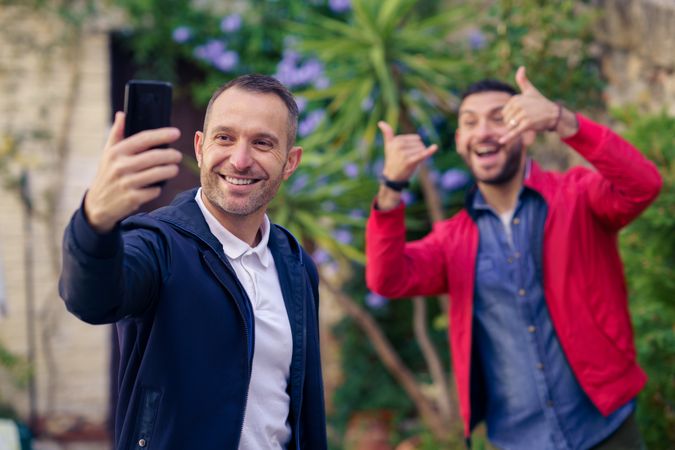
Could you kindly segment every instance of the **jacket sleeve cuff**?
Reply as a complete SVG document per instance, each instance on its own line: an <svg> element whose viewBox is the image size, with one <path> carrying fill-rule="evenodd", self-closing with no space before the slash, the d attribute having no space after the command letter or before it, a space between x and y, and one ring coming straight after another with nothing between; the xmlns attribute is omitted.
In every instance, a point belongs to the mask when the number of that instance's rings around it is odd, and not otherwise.
<svg viewBox="0 0 675 450"><path fill-rule="evenodd" d="M576 116L579 126L577 133L562 140L566 144L573 148L584 156L591 154L598 148L605 138L608 128L593 121L577 112Z"/></svg>
<svg viewBox="0 0 675 450"><path fill-rule="evenodd" d="M371 205L371 214L381 216L384 218L391 216L396 217L400 216L404 216L405 208L405 204L402 200L395 208L385 211L379 210L377 202L377 198L375 198Z"/></svg>
<svg viewBox="0 0 675 450"><path fill-rule="evenodd" d="M114 229L107 233L99 233L92 228L88 221L84 212L84 199L79 209L75 213L72 219L71 224L73 239L77 247L83 252L91 256L102 259L114 257L121 243L121 235L119 225L116 225Z"/></svg>

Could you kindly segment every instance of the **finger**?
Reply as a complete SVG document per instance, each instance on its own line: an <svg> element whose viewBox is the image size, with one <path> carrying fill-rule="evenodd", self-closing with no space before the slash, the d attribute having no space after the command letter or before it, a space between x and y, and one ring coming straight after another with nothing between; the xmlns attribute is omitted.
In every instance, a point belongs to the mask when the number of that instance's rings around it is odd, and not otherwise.
<svg viewBox="0 0 675 450"><path fill-rule="evenodd" d="M133 174L126 178L125 183L129 189L136 190L141 189L145 189L157 183L173 178L179 174L179 168L178 164L166 164L168 165L155 166Z"/></svg>
<svg viewBox="0 0 675 450"><path fill-rule="evenodd" d="M413 162L418 163L426 159L436 152L438 149L438 145L434 144L425 149L421 152L415 154L411 159Z"/></svg>
<svg viewBox="0 0 675 450"><path fill-rule="evenodd" d="M106 148L108 148L122 140L124 137L124 132L125 114L118 110L115 114L113 123L106 142Z"/></svg>
<svg viewBox="0 0 675 450"><path fill-rule="evenodd" d="M182 154L178 151L174 149L152 149L129 157L125 159L127 173L139 172L152 167L170 164L178 164L182 159Z"/></svg>
<svg viewBox="0 0 675 450"><path fill-rule="evenodd" d="M526 69L524 66L520 66L516 73L515 79L518 86L520 90L523 94L534 93L540 93L529 80L526 74Z"/></svg>
<svg viewBox="0 0 675 450"><path fill-rule="evenodd" d="M403 135L399 135L395 136L395 139L405 144L420 144L424 143L420 135L416 134L407 134Z"/></svg>
<svg viewBox="0 0 675 450"><path fill-rule="evenodd" d="M385 144L389 143L394 137L394 132L392 128L387 122L383 121L379 121L378 126L381 131L382 132Z"/></svg>
<svg viewBox="0 0 675 450"><path fill-rule="evenodd" d="M439 148L437 144L433 144L426 149L424 153L424 158L427 158L436 152Z"/></svg>
<svg viewBox="0 0 675 450"><path fill-rule="evenodd" d="M174 142L180 137L180 131L174 127L168 127L142 131L129 137L118 143L118 151L123 154L131 155Z"/></svg>
<svg viewBox="0 0 675 450"><path fill-rule="evenodd" d="M521 123L506 133L506 134L499 138L498 142L501 144L507 143L515 139L519 136L525 131L527 130L527 125Z"/></svg>

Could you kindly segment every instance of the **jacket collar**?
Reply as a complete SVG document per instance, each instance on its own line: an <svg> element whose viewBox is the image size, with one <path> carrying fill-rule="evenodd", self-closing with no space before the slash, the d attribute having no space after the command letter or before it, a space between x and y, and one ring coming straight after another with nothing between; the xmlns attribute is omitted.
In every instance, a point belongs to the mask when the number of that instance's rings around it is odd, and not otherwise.
<svg viewBox="0 0 675 450"><path fill-rule="evenodd" d="M523 183L523 187L531 189L544 197L542 189L543 172L539 164L530 158L526 161L524 178ZM476 203L476 197L479 193L478 185L475 182L469 189L464 200L464 207L475 222L477 216L477 212L475 207Z"/></svg>
<svg viewBox="0 0 675 450"><path fill-rule="evenodd" d="M171 204L153 211L150 215L159 220L170 224L194 236L206 244L221 257L225 256L220 242L211 232L195 199L198 188L194 188L180 193L175 197ZM276 225L270 224L269 245L273 255L286 256L293 255L302 262L299 245L295 239L288 231Z"/></svg>

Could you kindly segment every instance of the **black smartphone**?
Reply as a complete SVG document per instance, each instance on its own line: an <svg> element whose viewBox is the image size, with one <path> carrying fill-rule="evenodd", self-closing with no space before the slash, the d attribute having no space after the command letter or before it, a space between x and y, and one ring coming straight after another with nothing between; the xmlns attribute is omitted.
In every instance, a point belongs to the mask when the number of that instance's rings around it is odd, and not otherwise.
<svg viewBox="0 0 675 450"><path fill-rule="evenodd" d="M147 80L131 80L126 84L124 105L125 115L125 138L142 131L170 126L172 98L172 85L167 82ZM151 185L157 187L162 187L167 181L162 181ZM159 148L168 148L168 144L162 144Z"/></svg>
<svg viewBox="0 0 675 450"><path fill-rule="evenodd" d="M153 129L170 126L171 109L172 99L172 86L169 82L145 80L130 80L126 85L124 107L126 116L125 121L125 138L144 130ZM161 146L166 148L169 144Z"/></svg>

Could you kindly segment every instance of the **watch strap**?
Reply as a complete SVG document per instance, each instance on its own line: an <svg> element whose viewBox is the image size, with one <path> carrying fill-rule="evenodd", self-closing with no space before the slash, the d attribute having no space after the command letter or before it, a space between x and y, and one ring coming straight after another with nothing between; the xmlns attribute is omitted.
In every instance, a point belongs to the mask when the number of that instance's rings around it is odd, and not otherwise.
<svg viewBox="0 0 675 450"><path fill-rule="evenodd" d="M380 181L387 187L397 192L400 192L410 186L409 180L398 181L390 180L384 176L380 176Z"/></svg>

